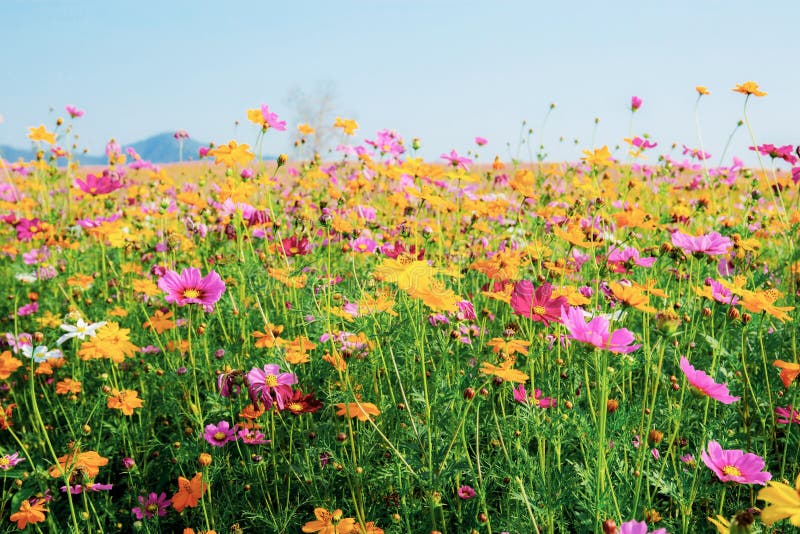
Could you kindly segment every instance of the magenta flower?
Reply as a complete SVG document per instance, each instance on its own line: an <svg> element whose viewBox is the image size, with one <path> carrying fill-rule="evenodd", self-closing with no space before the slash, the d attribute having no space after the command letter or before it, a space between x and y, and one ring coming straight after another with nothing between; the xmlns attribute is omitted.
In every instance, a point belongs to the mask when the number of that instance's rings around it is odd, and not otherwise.
<svg viewBox="0 0 800 534"><path fill-rule="evenodd" d="M713 232L699 236L692 236L676 231L671 235L671 241L673 245L680 248L687 253L692 253L705 254L710 256L727 255L733 245L732 241L727 237L722 236L717 232Z"/></svg>
<svg viewBox="0 0 800 534"><path fill-rule="evenodd" d="M798 162L798 158L793 154L794 150L792 145L788 145L777 147L771 144L764 144L757 147L751 146L748 148L751 150L757 150L760 154L768 156L773 159L782 159L792 165L796 164Z"/></svg>
<svg viewBox="0 0 800 534"><path fill-rule="evenodd" d="M19 307L17 311L17 316L25 316L35 314L39 309L39 303L35 301Z"/></svg>
<svg viewBox="0 0 800 534"><path fill-rule="evenodd" d="M712 155L699 149L687 147L686 145L682 145L683 149L682 151L682 155L689 155L692 159L696 159L701 161L709 159Z"/></svg>
<svg viewBox="0 0 800 534"><path fill-rule="evenodd" d="M450 162L453 167L460 167L467 171L468 169L468 165L472 164L472 160L469 158L459 156L455 150L452 150L450 154L443 154L439 157Z"/></svg>
<svg viewBox="0 0 800 534"><path fill-rule="evenodd" d="M637 136L636 136L630 141L633 146L642 150L654 148L659 144L655 142L650 141Z"/></svg>
<svg viewBox="0 0 800 534"><path fill-rule="evenodd" d="M484 138L479 136L476 136L474 140L477 145L479 146L483 146L487 144L488 143L487 139Z"/></svg>
<svg viewBox="0 0 800 534"><path fill-rule="evenodd" d="M519 384L517 388L514 388L513 393L514 400L523 404L530 405L543 409L551 408L557 405L557 401L555 398L545 397L540 389L535 389L534 393L530 398L523 384Z"/></svg>
<svg viewBox="0 0 800 534"><path fill-rule="evenodd" d="M173 136L176 140L181 141L189 138L189 133L182 129L177 131L173 134Z"/></svg>
<svg viewBox="0 0 800 534"><path fill-rule="evenodd" d="M752 453L745 453L741 450L723 450L717 441L709 441L707 451L702 451L701 458L708 468L712 470L722 482L735 482L741 484L756 484L765 485L767 481L771 480L772 476L769 472L763 471L766 462L760 457Z"/></svg>
<svg viewBox="0 0 800 534"><path fill-rule="evenodd" d="M691 386L695 388L705 395L725 404L731 404L739 400L741 397L734 397L729 394L729 390L726 384L718 384L707 374L703 371L697 370L691 365L686 357L682 356L680 362L680 367Z"/></svg>
<svg viewBox="0 0 800 534"><path fill-rule="evenodd" d="M266 364L263 369L259 368L253 368L247 375L247 380L250 397L254 404L258 404L260 400L268 411L271 407L274 401L277 405L279 410L283 410L285 405L286 401L292 397L292 390L291 386L297 383L297 377L292 373L281 373L278 364Z"/></svg>
<svg viewBox="0 0 800 534"><path fill-rule="evenodd" d="M65 109L69 115L73 118L78 118L83 116L85 112L72 105L66 105Z"/></svg>
<svg viewBox="0 0 800 534"><path fill-rule="evenodd" d="M619 534L648 534L648 529L646 522L643 521L639 522L635 520L631 520L621 524ZM662 528L651 532L649 534L668 534L666 528Z"/></svg>
<svg viewBox="0 0 800 534"><path fill-rule="evenodd" d="M201 304L206 312L212 312L215 304L224 292L226 287L220 276L214 270L202 278L199 269L193 268L185 268L179 276L175 271L169 270L158 280L158 287L167 294L165 298L166 302L176 303L180 307L190 304Z"/></svg>
<svg viewBox="0 0 800 534"><path fill-rule="evenodd" d="M105 195L117 190L124 186L120 179L120 176L116 173L111 173L104 171L102 175L98 177L93 174L88 174L84 180L77 178L73 181L74 186L78 188L85 193L95 196Z"/></svg>
<svg viewBox="0 0 800 534"><path fill-rule="evenodd" d="M710 287L713 300L722 304L725 304L733 306L737 304L739 299L727 288L717 281L712 279L707 279L706 284ZM697 293L703 294L703 292L699 292Z"/></svg>
<svg viewBox="0 0 800 534"><path fill-rule="evenodd" d="M792 405L786 407L776 407L774 411L778 417L777 422L779 424L800 424L800 411L794 410Z"/></svg>
<svg viewBox="0 0 800 534"><path fill-rule="evenodd" d="M641 106L643 102L641 98L637 96L632 96L631 99L631 111L634 112L638 110Z"/></svg>
<svg viewBox="0 0 800 534"><path fill-rule="evenodd" d="M137 497L141 507L136 507L131 510L138 520L147 519L151 519L156 516L162 517L166 515L169 507L172 503L165 493L163 492L158 495L152 491L146 499L143 495Z"/></svg>
<svg viewBox="0 0 800 534"><path fill-rule="evenodd" d="M311 249L309 241L304 235L302 239L298 239L296 235L289 238L284 238L281 242L282 252L288 257L299 255L306 255L310 253Z"/></svg>
<svg viewBox="0 0 800 534"><path fill-rule="evenodd" d="M213 446L218 447L222 447L228 442L237 440L236 435L237 426L232 427L227 421L221 421L215 425L213 424L206 425L204 435L204 439Z"/></svg>
<svg viewBox="0 0 800 534"><path fill-rule="evenodd" d="M629 353L641 348L640 344L632 345L635 335L627 329L619 329L612 332L609 331L610 323L604 316L593 317L587 324L582 310L577 307L563 307L561 314L561 320L568 330L572 339L590 344L599 348L603 348L615 353Z"/></svg>
<svg viewBox="0 0 800 534"><path fill-rule="evenodd" d="M270 127L278 131L286 131L286 121L281 121L276 113L270 112L269 107L265 104L261 106L261 110L263 119L263 123L268 127Z"/></svg>
<svg viewBox="0 0 800 534"><path fill-rule="evenodd" d="M84 492L90 492L109 491L113 489L113 484L91 483L87 483L86 485L82 485L78 484L68 486L61 486L60 489L61 492L66 493L69 489L69 493L75 495L80 494Z"/></svg>
<svg viewBox="0 0 800 534"><path fill-rule="evenodd" d="M516 314L526 317L538 322L543 322L547 327L552 322L559 322L563 306L567 306L567 300L563 295L552 300L552 284L545 283L536 289L529 280L522 280L516 283L511 295L510 304Z"/></svg>
<svg viewBox="0 0 800 534"><path fill-rule="evenodd" d="M470 499L476 496L475 490L470 486L466 485L462 485L457 489L457 494L461 499L466 500Z"/></svg>

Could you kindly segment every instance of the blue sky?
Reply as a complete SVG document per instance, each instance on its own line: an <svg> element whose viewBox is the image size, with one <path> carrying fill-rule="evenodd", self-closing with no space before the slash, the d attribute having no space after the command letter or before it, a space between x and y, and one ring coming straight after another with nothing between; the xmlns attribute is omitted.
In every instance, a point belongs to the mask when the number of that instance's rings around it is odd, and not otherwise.
<svg viewBox="0 0 800 534"><path fill-rule="evenodd" d="M800 4L792 1L772 2L765 8L746 1L578 2L403 0L274 2L126 1L2 0L0 12L4 78L0 88L0 144L27 147L27 126L52 123L68 103L87 110L77 124L81 145L98 154L110 137L129 143L156 133L184 128L197 140L253 142L256 128L246 123L245 110L266 103L294 128L296 124L287 98L293 87L312 92L323 83L335 87L337 114L359 121L358 139L373 138L378 129L391 128L407 139L421 137L424 156L434 159L452 148L464 153L478 134L491 141L481 152L484 158L515 153L522 120L541 135L553 159L574 159L591 144L595 116L600 119L594 144L618 145L628 133L630 96L639 95L645 103L633 120L633 134L649 133L665 149L674 142L698 146L694 121L695 85L706 85L712 94L701 102L700 115L704 145L715 163L742 113L743 96L730 91L735 84L754 79L769 95L749 102L748 111L758 143L797 144L800 119L795 29L800 13ZM264 146L265 152L288 151L293 134L271 132ZM737 133L731 153L743 154L751 142L743 127ZM551 102L556 104L543 132L540 127Z"/></svg>

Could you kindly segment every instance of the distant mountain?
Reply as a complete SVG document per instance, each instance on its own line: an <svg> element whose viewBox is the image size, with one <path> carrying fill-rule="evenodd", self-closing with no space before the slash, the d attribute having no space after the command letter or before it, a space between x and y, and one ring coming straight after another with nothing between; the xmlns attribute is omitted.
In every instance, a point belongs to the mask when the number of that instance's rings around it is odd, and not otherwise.
<svg viewBox="0 0 800 534"><path fill-rule="evenodd" d="M155 164L179 162L179 144L172 133L162 133L131 144L121 144L124 154L125 148L132 147L142 158ZM21 158L26 161L36 158L36 151L32 149L20 149L0 144L0 157L10 162L14 162ZM189 138L183 141L183 161L193 161L198 159L198 149L207 145ZM83 165L106 165L107 157L85 154L76 154L75 158Z"/></svg>

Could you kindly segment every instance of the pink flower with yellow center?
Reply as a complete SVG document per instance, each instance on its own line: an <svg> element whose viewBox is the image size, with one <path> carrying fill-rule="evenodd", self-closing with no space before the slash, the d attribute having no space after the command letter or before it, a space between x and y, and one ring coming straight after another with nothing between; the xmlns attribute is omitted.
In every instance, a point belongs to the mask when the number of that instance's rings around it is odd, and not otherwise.
<svg viewBox="0 0 800 534"><path fill-rule="evenodd" d="M701 457L706 466L714 472L722 482L735 482L741 484L756 484L765 485L767 481L771 480L772 476L769 472L763 470L766 462L760 457L752 453L746 453L739 449L723 450L719 443L715 441L709 441L706 451L702 452Z"/></svg>
<svg viewBox="0 0 800 534"><path fill-rule="evenodd" d="M206 312L212 312L215 304L224 292L226 287L218 273L212 271L202 279L199 269L193 268L185 268L179 276L175 271L168 271L158 280L158 287L166 293L165 301L175 303L179 306L184 306L188 304L201 304Z"/></svg>

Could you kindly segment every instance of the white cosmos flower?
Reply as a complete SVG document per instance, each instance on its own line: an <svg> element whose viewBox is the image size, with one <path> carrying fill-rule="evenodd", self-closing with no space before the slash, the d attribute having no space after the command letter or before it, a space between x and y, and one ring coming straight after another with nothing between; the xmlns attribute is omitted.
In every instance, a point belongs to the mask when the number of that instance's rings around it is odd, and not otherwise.
<svg viewBox="0 0 800 534"><path fill-rule="evenodd" d="M67 333L58 338L57 343L59 345L72 338L77 338L82 341L85 340L86 336L95 337L97 329L98 329L107 323L104 321L96 323L88 324L81 318L79 318L75 325L63 324L59 327L63 330L67 332Z"/></svg>
<svg viewBox="0 0 800 534"><path fill-rule="evenodd" d="M38 346L34 348L32 345L23 345L21 349L24 356L28 358L32 358L35 362L40 363L52 359L63 358L63 353L58 349L48 350L47 346Z"/></svg>

